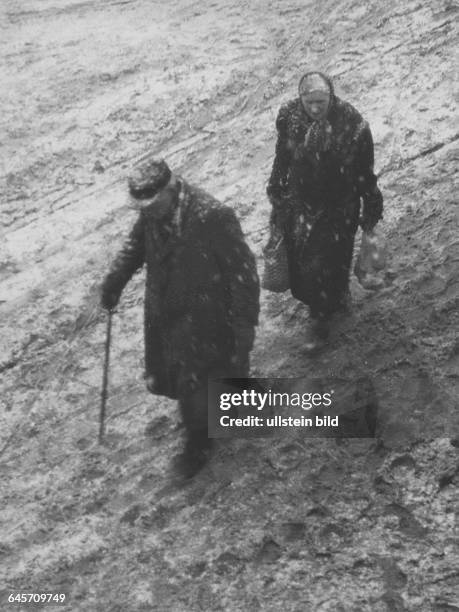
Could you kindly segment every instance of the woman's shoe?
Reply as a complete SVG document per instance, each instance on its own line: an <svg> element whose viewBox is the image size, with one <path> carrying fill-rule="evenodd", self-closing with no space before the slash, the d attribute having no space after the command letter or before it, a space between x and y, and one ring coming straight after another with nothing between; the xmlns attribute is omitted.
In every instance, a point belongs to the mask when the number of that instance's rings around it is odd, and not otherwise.
<svg viewBox="0 0 459 612"><path fill-rule="evenodd" d="M310 319L309 326L306 333L305 344L305 350L309 353L315 352L324 346L329 335L330 329L330 325L328 319Z"/></svg>

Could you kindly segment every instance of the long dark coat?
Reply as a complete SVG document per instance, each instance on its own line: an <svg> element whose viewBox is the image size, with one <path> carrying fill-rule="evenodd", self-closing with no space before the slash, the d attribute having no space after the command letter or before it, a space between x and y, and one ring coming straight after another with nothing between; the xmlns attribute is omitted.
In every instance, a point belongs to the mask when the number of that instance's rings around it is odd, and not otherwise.
<svg viewBox="0 0 459 612"><path fill-rule="evenodd" d="M146 263L145 310L145 376L153 375L156 380L155 393L173 398L184 399L194 389L207 384L207 375L234 376L248 375L244 370L244 356L239 353L240 363L230 363L231 357L235 355L235 344L241 341L245 348L245 360L252 346L259 312L259 284L254 257L246 243L238 220L232 209L220 203L205 192L181 180L179 203L174 219L167 227L162 226L148 214L148 208L142 210L124 246L118 255L106 279L107 288L119 294L134 272Z"/></svg>
<svg viewBox="0 0 459 612"><path fill-rule="evenodd" d="M276 123L278 134L275 157L267 191L273 205L272 221L281 228L285 236L289 263L290 284L292 295L310 306L312 316L328 315L339 309L347 290L355 234L358 227L361 198L364 205L364 215L376 221L382 216L383 202L373 170L374 156L372 135L368 124L354 107L334 95L332 85L327 78L331 92L331 101L327 117L331 130L331 142L328 150L313 154L304 147L305 136L312 122L298 97L280 108Z"/></svg>

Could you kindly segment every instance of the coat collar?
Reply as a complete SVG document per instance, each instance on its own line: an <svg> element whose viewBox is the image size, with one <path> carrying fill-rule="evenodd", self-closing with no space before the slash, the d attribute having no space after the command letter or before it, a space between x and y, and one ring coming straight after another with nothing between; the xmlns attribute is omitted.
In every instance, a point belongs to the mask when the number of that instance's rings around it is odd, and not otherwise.
<svg viewBox="0 0 459 612"><path fill-rule="evenodd" d="M175 237L180 238L182 234L183 224L183 218L186 206L188 202L188 190L186 189L186 185L182 178L178 178L178 204L176 210L174 214L172 223L173 229L173 233Z"/></svg>

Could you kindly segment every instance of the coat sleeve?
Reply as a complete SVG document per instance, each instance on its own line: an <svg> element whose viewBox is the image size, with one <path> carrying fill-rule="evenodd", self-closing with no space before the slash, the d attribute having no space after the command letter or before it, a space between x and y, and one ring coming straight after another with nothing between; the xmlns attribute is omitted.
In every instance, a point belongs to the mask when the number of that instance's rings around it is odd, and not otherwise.
<svg viewBox="0 0 459 612"><path fill-rule="evenodd" d="M211 248L217 260L222 275L226 293L230 324L237 340L242 342L246 340L248 345L252 346L254 337L254 327L258 324L260 290L255 258L246 242L239 222L233 210L226 206L212 212L208 218L208 229L211 242Z"/></svg>
<svg viewBox="0 0 459 612"><path fill-rule="evenodd" d="M113 262L109 272L104 281L102 288L103 293L111 293L119 298L125 286L136 270L140 268L144 264L145 256L144 231L144 220L141 213L127 239Z"/></svg>
<svg viewBox="0 0 459 612"><path fill-rule="evenodd" d="M374 148L372 135L369 127L366 122L359 135L357 157L357 167L359 194L362 198L363 202L363 224L369 226L373 226L382 218L383 210L383 197L377 185L377 178L374 172Z"/></svg>
<svg viewBox="0 0 459 612"><path fill-rule="evenodd" d="M267 195L275 207L274 202L279 200L286 194L288 185L288 174L291 154L287 144L288 138L287 134L288 112L287 106L282 106L278 114L276 122L277 134L277 139L273 164L271 173L267 188Z"/></svg>

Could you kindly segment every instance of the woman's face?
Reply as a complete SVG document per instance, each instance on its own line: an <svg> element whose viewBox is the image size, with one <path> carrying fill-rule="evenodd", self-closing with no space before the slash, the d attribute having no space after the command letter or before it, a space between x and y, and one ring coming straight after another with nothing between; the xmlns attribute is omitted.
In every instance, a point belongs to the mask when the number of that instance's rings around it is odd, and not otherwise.
<svg viewBox="0 0 459 612"><path fill-rule="evenodd" d="M326 118L330 102L330 92L314 91L312 92L301 94L301 101L305 111L312 120L321 120Z"/></svg>

